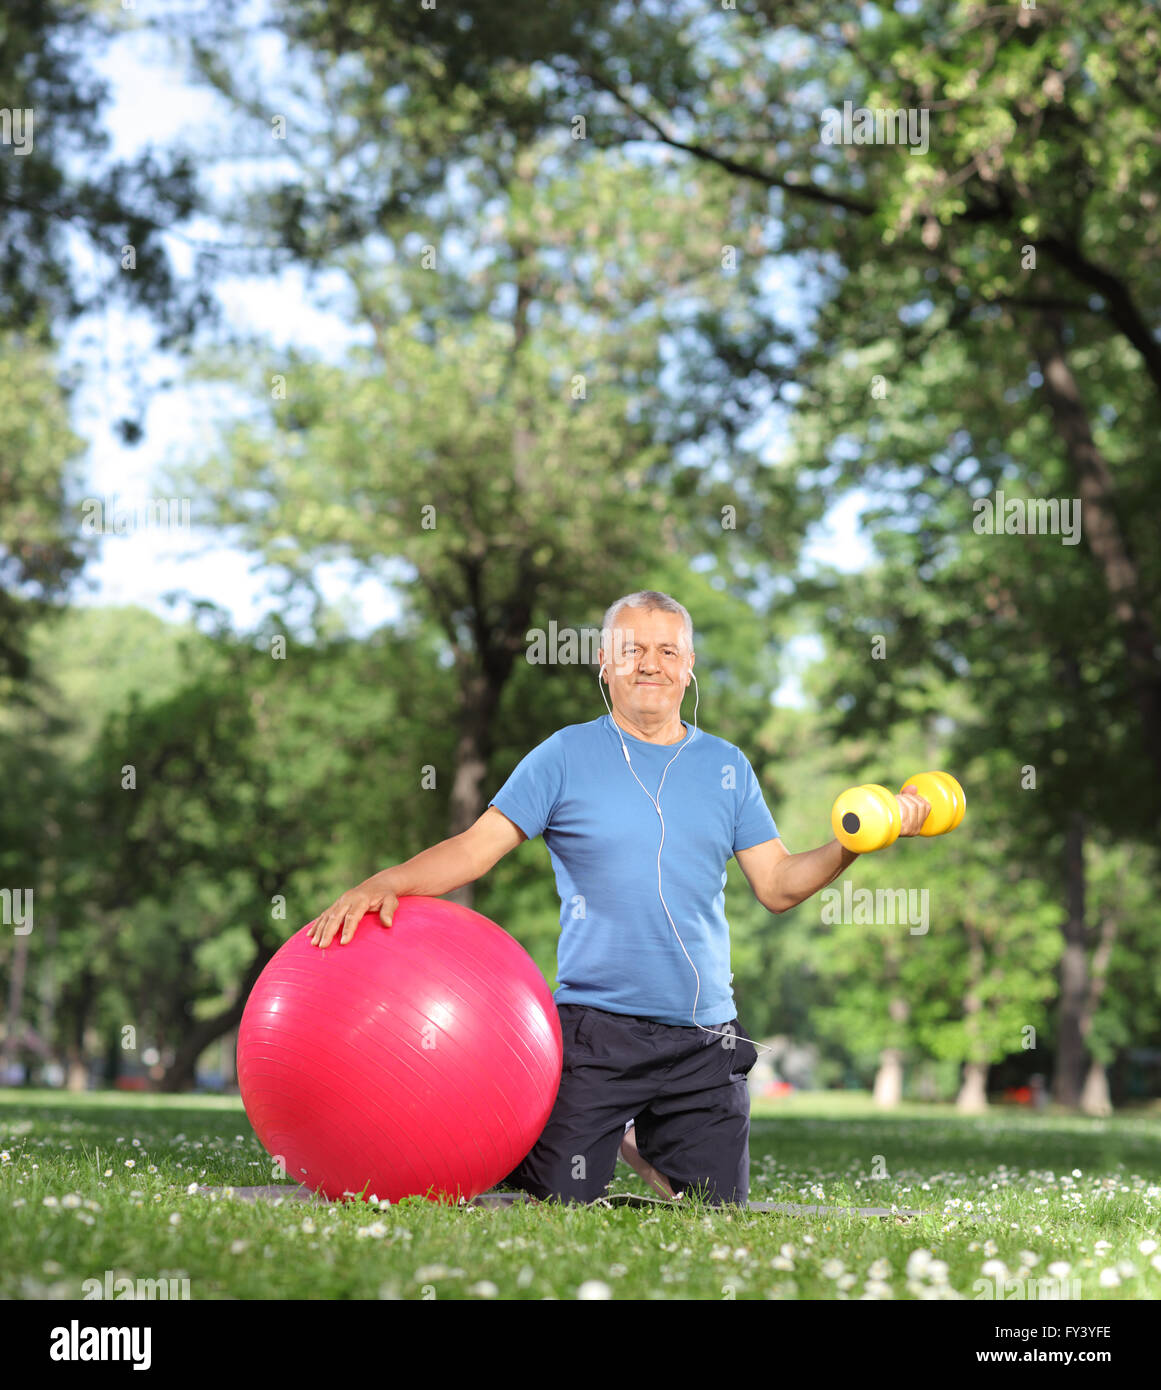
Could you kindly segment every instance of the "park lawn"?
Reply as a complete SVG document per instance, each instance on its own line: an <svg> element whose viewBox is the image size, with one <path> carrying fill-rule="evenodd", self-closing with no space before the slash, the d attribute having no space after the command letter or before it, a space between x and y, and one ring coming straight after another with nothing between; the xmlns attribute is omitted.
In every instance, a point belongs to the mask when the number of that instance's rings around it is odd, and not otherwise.
<svg viewBox="0 0 1161 1390"><path fill-rule="evenodd" d="M0 1298L82 1299L86 1279L189 1279L189 1298L556 1299L897 1299L1014 1297L1014 1280L1061 1279L1065 1298L1139 1300L1161 1298L1161 1116L1150 1112L1099 1120L1008 1111L968 1120L949 1107L912 1105L885 1117L862 1095L824 1093L755 1104L751 1138L752 1200L925 1209L929 1216L873 1218L768 1214L661 1206L647 1209L523 1206L494 1210L410 1201L394 1206L251 1202L190 1192L195 1185L244 1187L272 1182L271 1167L236 1098L0 1090ZM647 1191L622 1163L611 1191Z"/></svg>

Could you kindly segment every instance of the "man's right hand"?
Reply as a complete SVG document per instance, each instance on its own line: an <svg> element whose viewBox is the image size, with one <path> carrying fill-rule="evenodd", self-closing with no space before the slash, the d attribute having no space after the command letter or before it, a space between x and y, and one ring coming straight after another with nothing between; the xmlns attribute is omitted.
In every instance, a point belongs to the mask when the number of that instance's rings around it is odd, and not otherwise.
<svg viewBox="0 0 1161 1390"><path fill-rule="evenodd" d="M325 949L341 929L340 944L346 944L351 940L360 921L366 913L377 910L383 926L390 926L395 911L398 905L398 898L390 885L390 870L384 870L345 893L312 924L310 938L312 944Z"/></svg>

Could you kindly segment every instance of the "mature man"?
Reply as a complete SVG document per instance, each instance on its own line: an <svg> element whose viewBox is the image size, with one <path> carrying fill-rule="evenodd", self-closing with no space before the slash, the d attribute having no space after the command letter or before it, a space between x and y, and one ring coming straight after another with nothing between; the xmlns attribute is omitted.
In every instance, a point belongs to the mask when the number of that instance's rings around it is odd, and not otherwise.
<svg viewBox="0 0 1161 1390"><path fill-rule="evenodd" d="M783 844L749 761L738 747L683 722L679 710L695 664L692 623L686 608L667 595L646 589L620 598L605 612L599 661L613 707L594 721L562 727L525 756L474 826L347 892L315 922L311 940L325 948L340 930L345 944L367 910L388 924L401 895L439 895L480 877L522 840L543 834L554 868L561 907L556 999L564 1043L563 1075L554 1107L538 1142L506 1181L542 1199L589 1202L605 1193L630 1121L645 1174L662 1190L700 1194L711 1204L747 1202L749 1189L749 1099L746 1078L758 1051L735 1015L724 892L728 859L735 856L757 899L772 913L783 913L832 882L857 856L836 841L793 855ZM931 807L914 793L900 796L904 835L916 834Z"/></svg>

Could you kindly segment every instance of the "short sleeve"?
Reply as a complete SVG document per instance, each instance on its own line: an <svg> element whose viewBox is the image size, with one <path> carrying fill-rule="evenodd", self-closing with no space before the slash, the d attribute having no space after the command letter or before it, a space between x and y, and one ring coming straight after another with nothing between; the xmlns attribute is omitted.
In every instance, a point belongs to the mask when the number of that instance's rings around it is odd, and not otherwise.
<svg viewBox="0 0 1161 1390"><path fill-rule="evenodd" d="M518 826L529 839L539 836L550 823L553 812L561 796L564 772L562 749L559 737L555 733L545 740L523 758L489 804L494 806Z"/></svg>
<svg viewBox="0 0 1161 1390"><path fill-rule="evenodd" d="M766 803L756 775L748 759L739 751L741 773L738 789L738 808L736 818L733 851L744 850L778 837L776 824Z"/></svg>

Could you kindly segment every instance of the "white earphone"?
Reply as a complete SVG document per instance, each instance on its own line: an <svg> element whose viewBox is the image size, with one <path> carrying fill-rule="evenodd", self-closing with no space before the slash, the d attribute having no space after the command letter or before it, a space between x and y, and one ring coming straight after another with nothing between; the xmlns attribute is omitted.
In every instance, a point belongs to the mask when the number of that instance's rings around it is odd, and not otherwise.
<svg viewBox="0 0 1161 1390"><path fill-rule="evenodd" d="M692 1017L692 1025L713 1036L734 1038L737 1034L720 1032L706 1028L696 1022L697 1001L700 995L700 977L669 912L662 892L661 875L661 856L665 835L664 820L660 805L661 792L668 769L692 739L686 738L664 769L656 798L645 788L632 767L630 755L619 726L613 717L611 708L605 695L601 677L608 663L602 663L598 672L598 681L611 723L619 738L625 760L632 775L654 806L660 819L662 834L657 857L658 891L663 908L684 955L694 972L697 984ZM690 666L689 673L695 683L694 734L697 732L697 708L699 693L696 675Z"/></svg>

